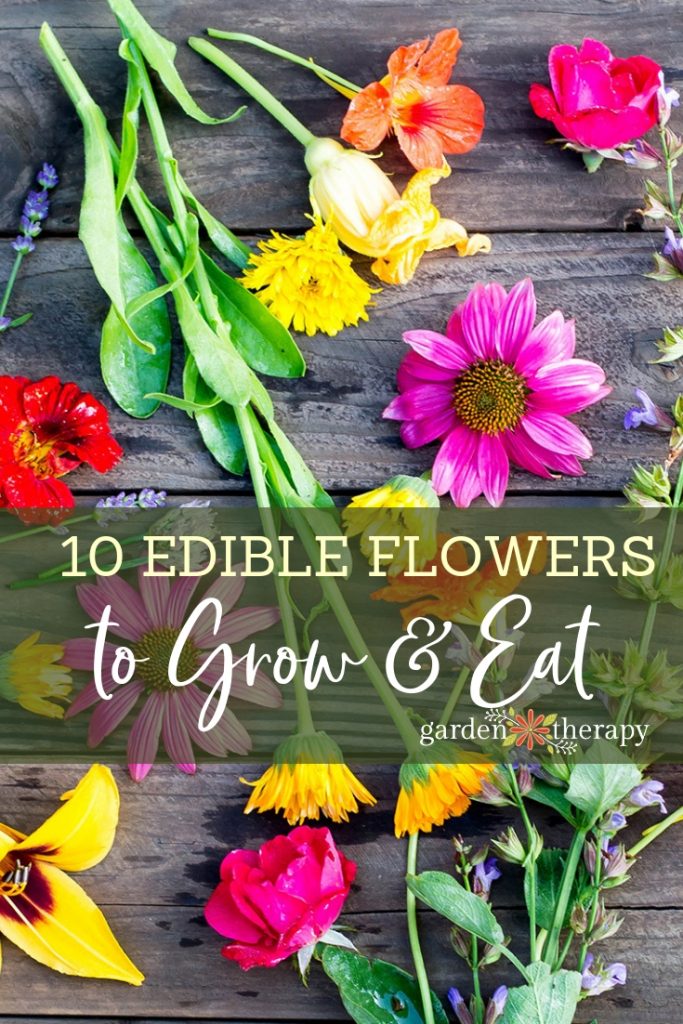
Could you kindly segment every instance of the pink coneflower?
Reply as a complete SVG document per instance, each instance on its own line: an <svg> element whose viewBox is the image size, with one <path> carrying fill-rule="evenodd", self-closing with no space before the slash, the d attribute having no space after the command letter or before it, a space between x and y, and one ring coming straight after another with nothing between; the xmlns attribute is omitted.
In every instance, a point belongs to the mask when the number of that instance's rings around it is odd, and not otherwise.
<svg viewBox="0 0 683 1024"><path fill-rule="evenodd" d="M584 474L579 459L589 458L593 452L589 440L566 416L584 409L609 393L603 370L593 362L573 358L575 347L574 324L556 310L535 326L536 302L532 280L524 279L507 292L500 284L476 285L450 318L445 336L429 330L411 330L402 336L413 350L404 358L396 378L400 393L384 411L384 417L402 421L401 436L405 445L413 449L437 440L442 442L433 465L432 484L439 495L449 492L457 507L468 507L480 493L495 507L502 503L508 482L510 462L546 479L556 473L578 476Z"/></svg>
<svg viewBox="0 0 683 1024"><path fill-rule="evenodd" d="M89 722L88 745L96 748L142 700L143 704L129 734L127 753L130 775L139 782L150 772L161 740L172 763L188 775L196 771L193 742L213 756L225 757L228 752L246 754L251 748L250 737L229 706L216 726L205 733L199 730L200 713L212 686L217 682L223 669L223 658L216 657L197 682L181 687L172 686L168 678L169 658L199 581L198 577L171 579L145 576L140 567L137 590L120 577L101 578L95 583L77 587L79 603L94 621L99 621L106 606L111 605L111 632L125 640L138 661L134 677L124 685L115 684L110 675L117 649L114 643L106 643L103 658L103 681L105 690L114 694L106 703L99 697L94 680L88 683L66 711L67 718L96 705ZM218 598L225 613L215 636L211 613L200 618L181 654L178 673L180 679L190 678L220 643L235 645L253 633L267 629L280 619L276 607L244 607L232 611L244 588L244 579L238 576L216 579L202 596ZM230 699L237 698L268 707L281 705L279 688L259 670L253 686L247 686L245 666L240 664L233 671ZM72 668L93 672L95 638L69 640L65 645L64 664Z"/></svg>

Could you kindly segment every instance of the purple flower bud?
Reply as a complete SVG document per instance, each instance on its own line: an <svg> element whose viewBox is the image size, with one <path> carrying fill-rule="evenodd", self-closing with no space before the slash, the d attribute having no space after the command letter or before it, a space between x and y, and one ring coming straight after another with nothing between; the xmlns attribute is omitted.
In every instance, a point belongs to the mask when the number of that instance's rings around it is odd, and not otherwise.
<svg viewBox="0 0 683 1024"><path fill-rule="evenodd" d="M24 235L20 235L10 244L16 253L25 255L31 253L35 250L35 244L32 238Z"/></svg>
<svg viewBox="0 0 683 1024"><path fill-rule="evenodd" d="M454 987L448 990L447 995L448 1000L460 1024L473 1024L473 1020L471 1015L460 992Z"/></svg>
<svg viewBox="0 0 683 1024"><path fill-rule="evenodd" d="M11 318L4 316L0 316L0 333L4 333L11 325Z"/></svg>
<svg viewBox="0 0 683 1024"><path fill-rule="evenodd" d="M45 162L36 177L37 182L45 189L53 189L59 184L59 180L57 172L53 165Z"/></svg>
<svg viewBox="0 0 683 1024"><path fill-rule="evenodd" d="M496 880L500 878L502 874L497 865L497 858L491 857L482 863L478 863L474 870L474 875L473 890L475 894L486 898L490 894L492 883Z"/></svg>
<svg viewBox="0 0 683 1024"><path fill-rule="evenodd" d="M503 1015L508 994L508 990L506 986L502 985L495 990L488 1003L484 1019L484 1024L494 1024Z"/></svg>
<svg viewBox="0 0 683 1024"><path fill-rule="evenodd" d="M47 218L49 210L48 192L44 191L40 192L30 191L26 198L23 209L23 215L28 219L34 221L40 221Z"/></svg>
<svg viewBox="0 0 683 1024"><path fill-rule="evenodd" d="M661 794L664 787L662 782L655 780L647 780L634 788L629 795L628 799L631 805L638 807L659 806L662 814L667 814L667 809L664 800Z"/></svg>
<svg viewBox="0 0 683 1024"><path fill-rule="evenodd" d="M624 429L634 429L642 425L649 426L668 433L674 426L672 418L662 409L654 403L643 389L636 388L634 393L642 405L633 407L626 412L624 419Z"/></svg>
<svg viewBox="0 0 683 1024"><path fill-rule="evenodd" d="M618 831L627 825L627 819L625 815L619 811L614 811L609 817L607 822L608 830Z"/></svg>
<svg viewBox="0 0 683 1024"><path fill-rule="evenodd" d="M20 221L20 227L23 234L30 237L34 238L41 234L42 229L42 225L40 221L31 221L26 215L22 214Z"/></svg>
<svg viewBox="0 0 683 1024"><path fill-rule="evenodd" d="M592 969L595 959L592 953L588 953L586 957L582 977L582 989L592 996L596 996L612 989L619 985L624 985L627 979L627 968L622 962L615 962L605 967L601 962L597 962L595 973Z"/></svg>
<svg viewBox="0 0 683 1024"><path fill-rule="evenodd" d="M623 159L626 164L641 170L649 170L657 168L662 162L662 158L655 148L644 139L639 139L635 143L632 149L627 149L623 154Z"/></svg>
<svg viewBox="0 0 683 1024"><path fill-rule="evenodd" d="M523 796L527 795L533 787L533 777L530 765L524 764L520 764L517 775L517 782L520 794Z"/></svg>
<svg viewBox="0 0 683 1024"><path fill-rule="evenodd" d="M662 255L679 273L683 274L683 240L675 234L671 227L668 226L664 228L665 242L662 248Z"/></svg>

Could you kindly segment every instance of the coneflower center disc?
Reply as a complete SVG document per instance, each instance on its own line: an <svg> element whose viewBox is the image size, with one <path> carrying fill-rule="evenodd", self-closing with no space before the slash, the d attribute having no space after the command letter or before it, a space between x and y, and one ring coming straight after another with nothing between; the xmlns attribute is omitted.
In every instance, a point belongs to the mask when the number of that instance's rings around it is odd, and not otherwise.
<svg viewBox="0 0 683 1024"><path fill-rule="evenodd" d="M168 669L170 657L181 630L169 627L163 627L149 631L138 641L130 645L137 661L136 675L143 683L148 692L157 691L169 691L173 689L168 677ZM188 640L183 647L179 657L177 674L180 681L190 678L198 669L198 652L192 641Z"/></svg>
<svg viewBox="0 0 683 1024"><path fill-rule="evenodd" d="M479 361L466 370L455 382L453 395L456 412L463 423L474 431L494 435L516 426L526 410L526 397L528 390L523 379L510 365L499 359Z"/></svg>

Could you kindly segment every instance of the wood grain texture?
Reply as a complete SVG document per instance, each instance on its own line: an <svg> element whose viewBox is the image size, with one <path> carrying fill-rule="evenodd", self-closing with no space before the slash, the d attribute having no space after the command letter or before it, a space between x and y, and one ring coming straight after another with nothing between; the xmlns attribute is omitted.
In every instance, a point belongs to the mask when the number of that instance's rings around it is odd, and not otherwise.
<svg viewBox="0 0 683 1024"><path fill-rule="evenodd" d="M645 387L661 404L668 405L680 389L679 370L651 365L663 325L680 322L679 289L643 278L650 265L652 245L644 236L544 234L498 236L491 256L462 259L447 253L427 256L414 283L402 288L386 288L378 297L369 323L331 338L299 339L309 364L303 381L269 381L282 423L327 488L349 491L376 485L398 472L422 472L432 464L436 446L412 452L402 446L396 424L381 419L381 411L395 393L395 371L405 351L400 334L413 326L443 329L453 307L477 280L496 280L508 286L528 273L535 279L540 316L558 307L577 320L578 355L596 360L605 367L615 391L607 400L575 418L591 437L596 453L584 477L546 482L522 472L512 475L511 493L589 493L619 491L633 462L661 459L665 443L662 435L646 431L623 432L622 421L635 387ZM57 371L106 400L99 370L99 335L107 304L78 241L45 239L22 271L12 309L34 309L34 318L0 349L1 372L35 376ZM127 456L110 479L115 490L146 485L177 491L239 493L248 489L248 481L228 477L203 449L193 422L183 413L164 407L149 421L136 421L115 410L112 424ZM104 479L82 469L69 482L80 491L106 488ZM8 270L10 253L0 247L0 279ZM179 393L179 358L172 389Z"/></svg>
<svg viewBox="0 0 683 1024"><path fill-rule="evenodd" d="M100 903L122 944L148 977L141 990L113 983L92 983L61 977L37 965L4 943L2 1012L8 1015L23 1014L110 1018L113 1006L119 1016L167 1018L242 1020L345 1020L334 991L319 971L307 991L285 970L244 974L220 957L221 940L204 923L201 909L216 880L221 856L235 845L255 846L281 829L281 822L270 815L243 818L244 790L238 775L255 772L253 767L204 767L197 778L187 778L167 767L156 768L142 787L132 783L121 769L115 769L122 796L121 819L115 847L103 863L78 877L87 892ZM609 957L630 964L629 985L599 1000L600 1021L606 1024L639 1024L646 1005L650 1024L671 1024L670 1009L680 984L671 967L671 957L683 920L683 885L676 867L674 831L646 853L634 870L632 883L612 894L611 905L624 908L625 926L606 948ZM396 788L393 769L367 769L362 777L379 798L377 806L354 819L353 825L333 826L338 844L359 864L357 879L344 913L344 922L358 930L357 941L362 951L409 966L401 886L406 845L388 837ZM29 830L51 812L60 793L71 786L81 770L74 767L6 766L0 769L0 799L4 821ZM469 815L421 841L421 867L450 870L452 861L450 838L460 830L475 843L509 823L508 814L476 806ZM449 985L467 983L462 967L449 946L447 926L427 911L421 915L423 937L434 987L443 997ZM495 905L504 927L513 935L514 948L524 956L525 913L521 904L518 872L506 867L506 879L495 886ZM683 775L671 768L659 773L667 780L667 797L674 806L683 796ZM537 820L560 846L566 837L553 816L540 809ZM503 981L508 972L499 966L486 974L487 991ZM584 1004L576 1022L589 1021L599 1004ZM640 819L642 827L655 819L648 811Z"/></svg>
<svg viewBox="0 0 683 1024"><path fill-rule="evenodd" d="M487 126L482 142L473 152L454 160L455 174L437 190L442 209L475 230L619 229L634 219L633 211L641 204L640 176L614 163L596 175L587 176L579 157L546 144L555 129L533 116L527 97L530 83L547 80L547 51L555 42L579 42L584 35L604 39L622 56L643 51L663 64L671 85L681 84L682 23L675 0L586 0L570 5L563 0L516 0L492 5L490 0L466 0L455 8L444 0L351 0L302 2L298 0L235 0L226 7L212 0L140 0L139 6L150 22L179 45L179 68L200 103L215 114L228 114L244 99L225 77L190 51L184 41L209 25L262 35L277 44L310 55L361 85L382 76L387 55L396 46L456 22L464 40L455 80L479 90L487 105ZM105 0L4 0L0 13L0 231L14 231L22 198L34 171L46 157L56 163L63 177L50 230L74 232L82 180L80 126L38 46L38 27L47 19L108 116L117 118L122 104L123 72L116 51L119 38ZM299 146L254 103L236 124L205 128L188 119L164 97L170 132L184 176L197 195L231 226L245 230L301 226L307 206L306 179ZM271 87L316 134L337 135L346 102L308 72L242 46L230 50ZM408 167L392 141L384 146L386 170L397 172L398 183L406 181ZM160 190L147 153L142 162L142 176L156 196Z"/></svg>

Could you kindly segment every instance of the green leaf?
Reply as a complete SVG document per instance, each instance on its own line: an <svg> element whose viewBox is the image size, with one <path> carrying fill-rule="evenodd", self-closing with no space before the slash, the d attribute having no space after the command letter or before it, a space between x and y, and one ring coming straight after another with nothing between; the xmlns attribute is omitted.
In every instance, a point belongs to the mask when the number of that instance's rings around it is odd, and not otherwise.
<svg viewBox="0 0 683 1024"><path fill-rule="evenodd" d="M538 927L548 930L552 928L555 910L559 897L567 851L561 849L545 848L536 862L536 917ZM573 890L568 902L567 913L562 924L563 928L568 922L572 908L583 885L584 873L580 868L575 877ZM524 882L525 898L528 909L530 906L531 875L527 871Z"/></svg>
<svg viewBox="0 0 683 1024"><path fill-rule="evenodd" d="M227 274L206 254L202 252L202 258L213 291L217 299L221 317L230 325L232 342L248 364L257 372L272 376L290 378L302 377L306 369L304 358L288 330L272 315L259 299L238 282Z"/></svg>
<svg viewBox="0 0 683 1024"><path fill-rule="evenodd" d="M528 797L545 806L552 808L562 815L569 823L576 824L576 816L572 807L566 797L563 789L557 786L554 786L542 780L535 780L532 790L529 792Z"/></svg>
<svg viewBox="0 0 683 1024"><path fill-rule="evenodd" d="M467 891L456 879L446 873L435 871L428 871L416 876L408 876L407 885L414 895L448 920L493 946L501 946L504 942L504 933L488 904L472 893Z"/></svg>
<svg viewBox="0 0 683 1024"><path fill-rule="evenodd" d="M333 508L335 503L315 477L296 447L292 443L273 418L268 418L268 426L276 446L279 457L286 467L296 491L306 504L319 508Z"/></svg>
<svg viewBox="0 0 683 1024"><path fill-rule="evenodd" d="M396 966L378 959L371 960L353 951L327 945L322 956L322 965L327 975L337 986L345 1008L355 1024L424 1024L421 998L417 981L409 974ZM436 995L432 991L431 996L435 1024L448 1024L448 1018Z"/></svg>
<svg viewBox="0 0 683 1024"><path fill-rule="evenodd" d="M15 328L21 326L32 318L33 314L32 312L28 312L13 319L8 326L10 328Z"/></svg>
<svg viewBox="0 0 683 1024"><path fill-rule="evenodd" d="M138 155L138 141L139 111L142 94L140 76L129 51L129 40L123 39L119 48L119 55L128 62L127 86L122 119L121 144L116 193L116 206L119 211L135 175Z"/></svg>
<svg viewBox="0 0 683 1024"><path fill-rule="evenodd" d="M129 318L136 331L153 342L155 351L150 353L132 342L114 308L110 308L102 328L100 352L101 370L105 386L119 407L135 418L147 418L155 412L160 403L150 394L165 391L170 373L172 331L166 303L162 298L148 304ZM118 250L122 275L123 295L126 306L156 287L156 278L146 259L138 249L119 214L118 219Z"/></svg>
<svg viewBox="0 0 683 1024"><path fill-rule="evenodd" d="M205 445L220 466L237 476L242 476L246 469L247 460L242 438L233 409L224 403L209 405L215 398L200 376L195 362L192 356L188 354L183 372L183 388L185 400L190 404L195 406L194 418Z"/></svg>
<svg viewBox="0 0 683 1024"><path fill-rule="evenodd" d="M532 984L510 988L502 1017L498 1024L571 1024L581 992L581 976L578 972L562 970L553 974L547 964L538 961L527 968Z"/></svg>
<svg viewBox="0 0 683 1024"><path fill-rule="evenodd" d="M222 255L240 269L245 269L252 255L252 250L215 217L210 212L193 194L180 174L175 177L184 197L203 225L212 243Z"/></svg>
<svg viewBox="0 0 683 1024"><path fill-rule="evenodd" d="M172 95L187 115L204 124L215 124L229 122L240 116L245 108L243 107L227 118L215 118L208 115L197 105L184 84L175 66L177 48L173 43L155 31L139 12L131 0L108 0L111 10L140 49L147 63L156 71L165 87Z"/></svg>
<svg viewBox="0 0 683 1024"><path fill-rule="evenodd" d="M585 814L591 824L598 820L604 813L619 804L641 780L641 771L617 747L603 740L597 740L585 754L585 761L574 766L566 795L569 802Z"/></svg>
<svg viewBox="0 0 683 1024"><path fill-rule="evenodd" d="M205 403L192 402L180 397L165 393L154 393L147 396L147 397L163 403L192 415L196 413L209 409L214 408L221 403L222 399L214 395L213 398Z"/></svg>
<svg viewBox="0 0 683 1024"><path fill-rule="evenodd" d="M604 161L604 156L599 152L595 150L582 153L582 158L585 166L589 173L595 173Z"/></svg>

